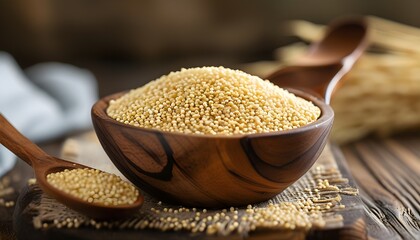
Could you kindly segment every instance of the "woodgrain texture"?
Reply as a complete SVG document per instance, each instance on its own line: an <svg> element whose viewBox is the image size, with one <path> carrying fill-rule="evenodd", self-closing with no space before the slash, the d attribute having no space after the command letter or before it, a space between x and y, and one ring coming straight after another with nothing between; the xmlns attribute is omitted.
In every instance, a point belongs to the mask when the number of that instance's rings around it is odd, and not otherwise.
<svg viewBox="0 0 420 240"><path fill-rule="evenodd" d="M420 239L420 140L419 135L414 135L407 137L398 137L379 140L368 139L355 143L343 147L343 152L349 164L361 191L361 196L364 203L370 232L369 233L372 237L380 239Z"/></svg>
<svg viewBox="0 0 420 240"><path fill-rule="evenodd" d="M92 118L96 133L105 151L120 171L131 181L142 189L153 195L189 206L212 207L239 206L263 201L269 199L278 194L304 174L314 163L324 147L332 125L333 113L330 107L317 98L297 90L291 90L295 94L311 101L321 108L322 115L317 121L297 129L275 132L258 134L222 136L186 134L174 133L136 127L118 122L107 116L106 109L110 100L119 97L123 92L102 99L95 104L92 109Z"/></svg>

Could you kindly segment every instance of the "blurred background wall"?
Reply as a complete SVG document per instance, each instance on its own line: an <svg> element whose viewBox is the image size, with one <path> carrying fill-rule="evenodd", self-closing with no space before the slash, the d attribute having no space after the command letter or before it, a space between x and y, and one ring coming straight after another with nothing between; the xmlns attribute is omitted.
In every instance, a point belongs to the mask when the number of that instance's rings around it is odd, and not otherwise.
<svg viewBox="0 0 420 240"><path fill-rule="evenodd" d="M124 1L108 0L16 0L12 1L0 0L0 50L10 52L23 67L39 62L55 60L78 64L91 61L110 61L149 62L175 61L181 58L206 59L205 63L225 64L258 60L269 57L272 50L288 41L281 34L280 25L283 20L292 19L302 19L320 23L326 23L336 17L346 15L374 15L420 27L420 19L418 12L420 1L412 0L385 1L375 0L326 0L322 1L294 0L269 0L265 1L247 0L207 0L203 1L189 0L170 1L166 0L128 0Z"/></svg>
<svg viewBox="0 0 420 240"><path fill-rule="evenodd" d="M372 15L420 28L420 1L416 0L211 0L121 0L0 0L0 51L9 52L23 69L39 62L56 61L68 63L90 70L96 77L100 96L138 87L169 72L185 67L212 65L236 68L266 77L267 63L273 70L285 62L275 54L277 48L299 40L293 37L285 37L284 24L287 20L305 20L319 24L326 24L336 18L351 15ZM356 139L374 131L384 135L402 129L420 128L420 90L419 86L420 48L417 43L420 38L420 30L387 25L379 40L385 40L394 47L382 49L384 54L376 56L378 49L364 56L363 64L353 70L347 85L343 86L333 99L333 106L336 112L336 121L333 136L337 139ZM295 48L290 46L289 53L293 53ZM367 101L373 104L367 107ZM377 118L371 118L372 112Z"/></svg>

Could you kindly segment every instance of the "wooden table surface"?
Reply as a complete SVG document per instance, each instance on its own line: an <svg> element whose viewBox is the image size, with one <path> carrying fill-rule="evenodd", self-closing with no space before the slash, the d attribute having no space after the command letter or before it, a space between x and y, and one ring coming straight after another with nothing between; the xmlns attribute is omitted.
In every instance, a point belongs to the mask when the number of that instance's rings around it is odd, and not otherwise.
<svg viewBox="0 0 420 240"><path fill-rule="evenodd" d="M360 195L364 204L368 227L369 236L379 239L420 239L420 133L412 133L414 134L383 139L367 139L343 146L342 150L360 190Z"/></svg>
<svg viewBox="0 0 420 240"><path fill-rule="evenodd" d="M341 148L359 188L365 209L369 237L376 239L420 239L420 134L408 134L410 135L399 136L383 139L366 139L346 145ZM28 178L32 176L31 169L20 160L13 170L7 176L11 178L14 189L20 190ZM12 226L13 208L0 207L0 239L14 239ZM57 154L60 144L58 142L42 144L48 153ZM18 191L8 199L15 200L18 195Z"/></svg>

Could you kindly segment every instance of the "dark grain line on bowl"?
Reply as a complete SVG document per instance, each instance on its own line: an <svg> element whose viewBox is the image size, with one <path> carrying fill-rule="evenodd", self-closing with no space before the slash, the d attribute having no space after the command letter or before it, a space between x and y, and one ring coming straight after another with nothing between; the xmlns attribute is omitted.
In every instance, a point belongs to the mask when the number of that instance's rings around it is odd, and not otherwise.
<svg viewBox="0 0 420 240"><path fill-rule="evenodd" d="M128 157L124 156L127 161L127 163L139 172L145 175L161 180L166 181L170 181L172 177L172 171L174 159L173 158L173 153L170 147L161 134L155 132L155 135L159 141L164 150L167 159L166 163L160 172L152 172L146 171L138 166ZM145 145L133 138L128 134L123 136L128 139L138 147L144 150L150 157L154 161L161 164L160 158L150 149Z"/></svg>
<svg viewBox="0 0 420 240"><path fill-rule="evenodd" d="M217 202L217 204L212 204L221 206L226 205L223 201L221 201L211 194L205 191L203 191L203 188L197 184L195 180L187 176L189 175L175 162L174 161L174 165L175 165L177 170L181 173L184 179L190 183L190 185L194 187L197 191L211 199L215 202Z"/></svg>
<svg viewBox="0 0 420 240"><path fill-rule="evenodd" d="M228 172L231 174L240 181L245 182L245 183L250 184L256 187L263 187L268 189L269 188L273 190L274 191L278 192L279 190L278 188L274 188L259 184L251 180L240 175L235 172L228 169ZM250 188L246 188L246 189L256 193L260 193L265 194L268 192L266 191L257 191Z"/></svg>
<svg viewBox="0 0 420 240"><path fill-rule="evenodd" d="M184 171L182 167L177 163L177 161L172 158L172 156L170 157L174 160L172 160L173 164L176 168L182 175L184 179L188 181L197 191L218 203L219 206L226 205L222 202L224 201L221 201L215 196L205 191L203 191L203 188L197 184L195 180L190 177L189 177L188 173ZM161 134L160 133L161 137L162 144L172 152L173 152L171 149L169 144L165 138L165 136Z"/></svg>
<svg viewBox="0 0 420 240"><path fill-rule="evenodd" d="M218 153L218 154L222 160L223 161L221 161L223 165L228 172L229 174L233 175L233 177L238 179L238 180L256 187L260 188L264 188L273 190L277 191L280 189L273 187L257 182L253 180L243 176L239 173L238 173L227 166L224 160L224 158L220 152L219 150ZM245 188L254 192L261 193L266 193L266 191L257 191L253 190L250 188Z"/></svg>
<svg viewBox="0 0 420 240"><path fill-rule="evenodd" d="M242 138L240 141L243 149L255 170L262 176L268 180L280 183L290 182L291 185L290 178L284 179L284 177L277 174L272 174L273 170L277 172L280 170L287 170L288 167L292 166L296 168L296 166L301 166L305 161L312 160L311 167L315 161L319 156L322 151L318 150L323 148L321 147L326 145L326 141L317 141L309 148L301 154L281 165L273 165L268 163L260 158L254 149L252 145L252 138ZM324 128L321 134L321 139L326 139L326 135L330 133L329 128ZM312 153L313 151L317 152L314 156ZM313 156L308 158L307 156ZM294 182L297 178L293 180Z"/></svg>
<svg viewBox="0 0 420 240"><path fill-rule="evenodd" d="M137 186L142 188L140 189L150 193L152 192L157 196L162 199L172 199L175 197L163 191L149 184L138 176L135 171L127 171L127 169L131 169L131 165L126 161L117 161L111 157L112 162L123 175L129 180ZM107 131L103 131L102 126L99 122L94 122L95 133L96 132L98 136L103 135L108 137L100 137L98 138L103 148L108 155L113 155L118 156L118 159L126 159L123 154L116 145L112 144L106 144L108 140L113 139L112 135L108 134Z"/></svg>

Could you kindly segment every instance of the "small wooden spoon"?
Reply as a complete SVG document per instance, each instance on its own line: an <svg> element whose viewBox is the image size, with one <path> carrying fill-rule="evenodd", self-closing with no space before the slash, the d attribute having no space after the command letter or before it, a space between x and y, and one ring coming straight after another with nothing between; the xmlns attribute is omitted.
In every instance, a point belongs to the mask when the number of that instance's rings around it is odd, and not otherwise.
<svg viewBox="0 0 420 240"><path fill-rule="evenodd" d="M342 82L343 76L349 71L368 45L368 39L367 24L364 19L358 18L346 19L337 20L328 26L327 32L321 40L311 45L308 52L292 66L282 68L274 72L265 78L281 87L288 87L314 93L323 97L326 104L330 104L331 97L338 84Z"/></svg>
<svg viewBox="0 0 420 240"><path fill-rule="evenodd" d="M4 116L0 113L0 143L23 160L33 168L37 182L41 189L49 195L70 208L94 218L99 219L114 219L128 216L140 208L144 201L143 196L139 193L138 199L132 204L112 206L108 206L96 203L90 203L81 199L68 194L52 186L47 180L47 175L51 173L62 171L66 169L87 168L91 168L86 166L57 158L49 155L42 150L36 145L24 136L8 122Z"/></svg>

